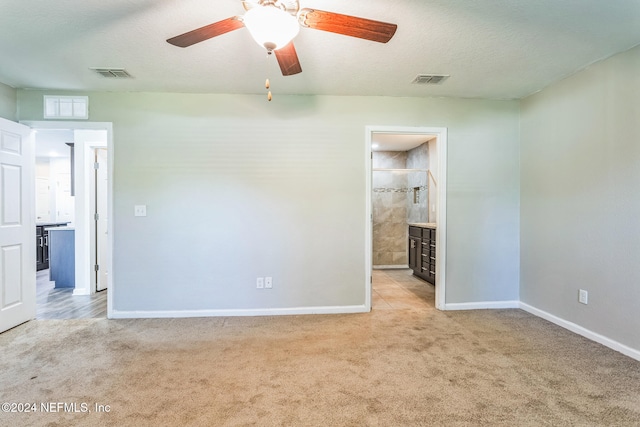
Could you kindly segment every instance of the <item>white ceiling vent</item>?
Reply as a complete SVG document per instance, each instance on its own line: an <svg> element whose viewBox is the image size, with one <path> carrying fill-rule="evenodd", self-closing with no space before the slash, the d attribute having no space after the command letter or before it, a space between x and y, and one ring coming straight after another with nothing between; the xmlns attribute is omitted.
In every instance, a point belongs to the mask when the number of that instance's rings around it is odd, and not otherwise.
<svg viewBox="0 0 640 427"><path fill-rule="evenodd" d="M94 71L100 75L107 78L133 78L125 69L121 68L90 68Z"/></svg>
<svg viewBox="0 0 640 427"><path fill-rule="evenodd" d="M425 74L421 74L416 76L416 77L412 82L412 84L440 84L444 81L450 77L450 75Z"/></svg>

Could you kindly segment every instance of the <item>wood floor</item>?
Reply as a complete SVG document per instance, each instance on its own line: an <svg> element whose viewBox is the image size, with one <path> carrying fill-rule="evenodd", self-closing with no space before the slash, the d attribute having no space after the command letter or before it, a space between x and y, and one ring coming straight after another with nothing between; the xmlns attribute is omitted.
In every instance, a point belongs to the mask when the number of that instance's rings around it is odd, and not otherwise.
<svg viewBox="0 0 640 427"><path fill-rule="evenodd" d="M90 296L72 296L73 288L55 288L55 282L49 282L49 269L37 271L36 291L37 289L36 302L37 306L36 311L36 319L69 319L92 318L106 318L107 310L107 291L102 291Z"/></svg>

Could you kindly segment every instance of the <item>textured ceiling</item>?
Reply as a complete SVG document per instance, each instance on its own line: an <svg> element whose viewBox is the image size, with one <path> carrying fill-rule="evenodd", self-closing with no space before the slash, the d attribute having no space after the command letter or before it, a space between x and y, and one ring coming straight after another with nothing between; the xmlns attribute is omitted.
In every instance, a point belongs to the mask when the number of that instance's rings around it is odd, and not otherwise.
<svg viewBox="0 0 640 427"><path fill-rule="evenodd" d="M366 1L300 0L301 6L354 15L398 24L398 31L389 43L381 44L320 31L302 28L295 42L303 73L283 78L274 58L269 58L244 28L184 49L167 44L166 39L192 29L244 12L239 0L117 0L102 1L71 0L0 0L0 81L13 87L105 91L143 91L264 94L264 78L270 77L274 93L297 94L424 96L506 99L517 99L528 95L599 60L640 44L640 0L370 0ZM89 71L93 67L125 68L134 78L129 80L108 79ZM426 86L410 84L416 75L426 73L449 74L450 78L440 85Z"/></svg>

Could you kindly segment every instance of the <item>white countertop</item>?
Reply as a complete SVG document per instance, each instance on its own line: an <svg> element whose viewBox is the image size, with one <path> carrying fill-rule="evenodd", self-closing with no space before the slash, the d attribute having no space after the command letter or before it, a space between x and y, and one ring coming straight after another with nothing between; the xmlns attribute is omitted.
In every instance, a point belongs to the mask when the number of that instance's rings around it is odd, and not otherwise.
<svg viewBox="0 0 640 427"><path fill-rule="evenodd" d="M410 223L407 225L423 228L428 228L435 229L436 227L436 223Z"/></svg>
<svg viewBox="0 0 640 427"><path fill-rule="evenodd" d="M73 226L62 226L58 227L49 227L51 228L45 227L46 231L47 229L50 233L52 231L62 231L75 230L75 227Z"/></svg>

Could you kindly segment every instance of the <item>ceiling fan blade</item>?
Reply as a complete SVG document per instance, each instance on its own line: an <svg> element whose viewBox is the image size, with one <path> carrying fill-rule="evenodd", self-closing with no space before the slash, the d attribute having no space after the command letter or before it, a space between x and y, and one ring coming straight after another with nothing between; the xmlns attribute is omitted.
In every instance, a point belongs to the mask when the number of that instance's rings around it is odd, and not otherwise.
<svg viewBox="0 0 640 427"><path fill-rule="evenodd" d="M313 9L303 9L300 14L300 20L303 25L311 28L374 41L382 43L386 43L392 38L396 31L398 25L368 19Z"/></svg>
<svg viewBox="0 0 640 427"><path fill-rule="evenodd" d="M294 46L293 41L288 44L280 49L274 51L279 64L283 75L286 76L297 74L302 72L301 66Z"/></svg>
<svg viewBox="0 0 640 427"><path fill-rule="evenodd" d="M173 45L184 48L203 41L226 33L244 27L243 23L239 17L231 17L208 25L168 39L167 42Z"/></svg>

